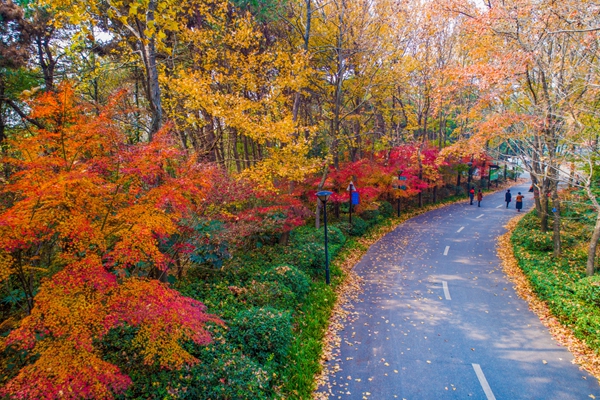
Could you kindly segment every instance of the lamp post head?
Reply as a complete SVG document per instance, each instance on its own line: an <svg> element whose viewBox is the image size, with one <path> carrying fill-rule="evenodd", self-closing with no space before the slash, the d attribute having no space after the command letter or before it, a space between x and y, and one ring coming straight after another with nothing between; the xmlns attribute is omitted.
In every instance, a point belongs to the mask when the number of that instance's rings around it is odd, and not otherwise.
<svg viewBox="0 0 600 400"><path fill-rule="evenodd" d="M470 160L467 164L470 168L473 164Z"/></svg>
<svg viewBox="0 0 600 400"><path fill-rule="evenodd" d="M331 191L320 191L316 193L316 196L324 203L326 203L332 193Z"/></svg>

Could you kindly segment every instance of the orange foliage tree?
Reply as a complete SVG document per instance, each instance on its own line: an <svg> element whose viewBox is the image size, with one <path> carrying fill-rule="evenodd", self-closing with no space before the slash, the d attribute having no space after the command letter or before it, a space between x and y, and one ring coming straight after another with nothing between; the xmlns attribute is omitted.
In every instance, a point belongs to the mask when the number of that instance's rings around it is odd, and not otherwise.
<svg viewBox="0 0 600 400"><path fill-rule="evenodd" d="M170 253L161 247L166 238L178 231L178 222L201 210L204 190L209 187L200 168L174 146L167 131L161 131L151 143L129 145L125 134L116 124L112 114L117 104L110 104L97 116L77 102L71 87L65 85L56 93L46 93L33 102L31 116L44 125L11 141L12 156L3 160L15 171L0 189L4 200L0 206L0 279L18 278L31 297L29 313L4 341L4 346L20 350L26 357L20 369L2 390L2 394L17 398L109 398L127 388L131 381L115 366L103 360L97 342L112 329L127 325L138 329L133 345L146 364L158 365L165 368L177 368L197 361L181 345L186 341L204 344L212 340L205 323L222 323L219 319L206 313L203 303L182 296L163 282L169 268L175 261ZM31 287L31 275L45 273L37 294Z"/></svg>

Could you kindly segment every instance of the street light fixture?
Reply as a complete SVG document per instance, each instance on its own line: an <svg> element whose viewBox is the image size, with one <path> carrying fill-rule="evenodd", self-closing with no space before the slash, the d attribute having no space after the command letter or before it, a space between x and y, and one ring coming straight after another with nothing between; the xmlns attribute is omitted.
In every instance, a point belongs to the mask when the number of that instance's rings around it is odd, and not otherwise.
<svg viewBox="0 0 600 400"><path fill-rule="evenodd" d="M327 219L326 204L328 200L332 193L333 192L327 191L320 191L315 194L323 204L324 216L324 228L325 250L325 262L326 280L326 284L330 285L330 273L329 269L328 248L328 238Z"/></svg>

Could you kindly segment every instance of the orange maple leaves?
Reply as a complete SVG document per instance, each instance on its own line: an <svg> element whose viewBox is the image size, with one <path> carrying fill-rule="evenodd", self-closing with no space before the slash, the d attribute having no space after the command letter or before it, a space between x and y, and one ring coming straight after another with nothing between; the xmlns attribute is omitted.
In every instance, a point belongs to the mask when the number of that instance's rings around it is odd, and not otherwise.
<svg viewBox="0 0 600 400"><path fill-rule="evenodd" d="M0 229L1 277L39 270L46 271L30 315L8 337L5 344L26 350L30 358L27 364L1 392L19 398L107 398L126 389L131 380L103 358L95 343L114 328L125 325L138 327L134 344L146 363L174 369L196 361L181 345L185 340L204 345L212 339L204 327L207 322L222 323L219 319L206 313L203 303L183 296L159 281L148 279L159 271L166 272L174 260L161 246L163 240L178 231L178 222L202 207L202 193L208 186L201 169L173 144L167 132L163 130L151 143L127 145L127 137L112 117L115 104L111 104L97 116L76 102L72 89L65 84L58 93L45 93L33 104L32 117L42 122L45 128L14 139L11 144L13 156L4 160L16 171L1 189L4 197L12 199L0 211Z"/></svg>

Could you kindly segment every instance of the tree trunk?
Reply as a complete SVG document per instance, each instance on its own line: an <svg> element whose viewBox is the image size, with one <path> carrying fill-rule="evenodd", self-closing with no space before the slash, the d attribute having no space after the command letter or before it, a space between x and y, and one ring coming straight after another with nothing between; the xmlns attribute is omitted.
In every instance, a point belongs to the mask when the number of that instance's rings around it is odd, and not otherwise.
<svg viewBox="0 0 600 400"><path fill-rule="evenodd" d="M557 182L554 182L552 191L553 209L554 218L553 223L553 255L556 257L560 256L562 252L561 245L561 227L560 206L560 202L558 194Z"/></svg>
<svg viewBox="0 0 600 400"><path fill-rule="evenodd" d="M306 8L307 10L305 26L305 31L303 36L304 42L303 48L308 54L309 47L310 33L311 27L312 15L311 0L306 0ZM301 104L302 96L299 90L295 93L292 114L294 122L297 122L299 110Z"/></svg>
<svg viewBox="0 0 600 400"><path fill-rule="evenodd" d="M249 151L248 140L246 136L243 136L243 140L244 158L244 162L245 168L249 168L251 167L250 156Z"/></svg>
<svg viewBox="0 0 600 400"><path fill-rule="evenodd" d="M278 241L280 245L287 245L289 241L290 233L290 231L286 231L281 234Z"/></svg>
<svg viewBox="0 0 600 400"><path fill-rule="evenodd" d="M548 197L545 192L541 193L539 199L541 208L540 219L540 223L541 231L543 232L547 232L548 230Z"/></svg>
<svg viewBox="0 0 600 400"><path fill-rule="evenodd" d="M588 252L587 262L586 267L586 275L590 276L594 275L595 269L595 262L597 245L600 238L600 211L597 215L596 223L593 232L592 237L589 243Z"/></svg>
<svg viewBox="0 0 600 400"><path fill-rule="evenodd" d="M54 91L54 75L57 61L54 58L49 44L50 36L44 33L39 33L35 39L36 47L37 47L38 63L42 71L44 79L45 89L47 91Z"/></svg>
<svg viewBox="0 0 600 400"><path fill-rule="evenodd" d="M234 157L237 170L238 174L242 171L242 167L240 162L239 155L237 147L238 137L237 133L233 132L233 155Z"/></svg>
<svg viewBox="0 0 600 400"><path fill-rule="evenodd" d="M149 141L152 141L153 137L161 128L163 124L163 113L161 99L161 91L159 83L159 79L157 65L156 41L154 36L146 37L145 29L139 20L137 20L137 26L139 46L146 74L146 85L152 120L149 135ZM148 9L146 15L146 25L154 24L155 18L155 12L158 4L158 0L150 0L148 4Z"/></svg>
<svg viewBox="0 0 600 400"><path fill-rule="evenodd" d="M343 97L343 82L345 78L345 68L346 70L345 55L343 49L343 39L345 25L344 24L345 1L342 0L338 18L339 25L338 28L337 44L336 49L337 53L334 96L334 112L332 124L332 135L331 150L333 158L334 167L337 171L339 167L339 139L341 120L341 112Z"/></svg>

